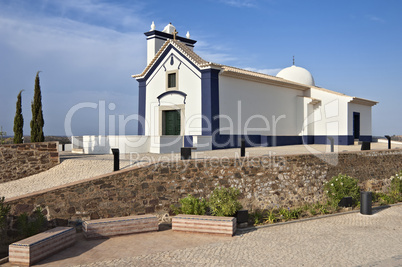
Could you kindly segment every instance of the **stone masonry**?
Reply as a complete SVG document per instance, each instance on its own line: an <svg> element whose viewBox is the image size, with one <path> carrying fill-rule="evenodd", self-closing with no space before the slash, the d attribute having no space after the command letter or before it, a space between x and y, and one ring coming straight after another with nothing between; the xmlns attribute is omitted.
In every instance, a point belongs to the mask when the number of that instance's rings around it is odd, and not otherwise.
<svg viewBox="0 0 402 267"><path fill-rule="evenodd" d="M335 154L324 154L317 156L312 154L265 157L228 159L190 160L174 162L163 162L139 168L134 168L123 170L45 191L5 200L12 206L11 214L16 215L34 210L37 206L41 206L50 220L57 221L59 226L65 224L70 220L74 221L163 212L168 212L171 204L178 203L179 199L190 194L197 197L207 197L217 186L236 187L241 191L241 202L245 208L253 210L281 206L296 206L323 200L323 183L339 173L358 178L365 191L369 185L376 190L382 190L389 182L389 178L402 168L402 150L380 150L375 151L350 152Z"/></svg>
<svg viewBox="0 0 402 267"><path fill-rule="evenodd" d="M42 142L38 143L26 143L22 144L0 145L0 183L8 182L39 173L40 172L47 170L60 163L58 149L58 142Z"/></svg>

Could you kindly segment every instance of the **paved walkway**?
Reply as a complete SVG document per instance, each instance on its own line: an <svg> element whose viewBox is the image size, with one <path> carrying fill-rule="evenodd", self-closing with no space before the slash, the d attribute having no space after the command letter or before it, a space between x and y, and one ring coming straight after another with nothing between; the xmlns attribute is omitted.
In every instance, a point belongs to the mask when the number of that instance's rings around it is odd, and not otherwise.
<svg viewBox="0 0 402 267"><path fill-rule="evenodd" d="M76 245L37 264L42 266L174 266L313 266L402 266L402 205L396 205L389 208L383 209L370 216L353 213L300 222L277 225L255 229L237 235L232 238L198 234L175 233L170 230L158 232L124 236L101 240L87 241L80 238Z"/></svg>

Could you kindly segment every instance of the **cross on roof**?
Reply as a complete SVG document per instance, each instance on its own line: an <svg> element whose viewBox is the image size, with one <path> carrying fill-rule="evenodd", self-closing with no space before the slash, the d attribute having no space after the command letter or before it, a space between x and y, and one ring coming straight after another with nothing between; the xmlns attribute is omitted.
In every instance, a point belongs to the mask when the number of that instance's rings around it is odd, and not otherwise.
<svg viewBox="0 0 402 267"><path fill-rule="evenodd" d="M176 28L173 33L173 37L175 41L176 39L176 37L178 33L176 30Z"/></svg>

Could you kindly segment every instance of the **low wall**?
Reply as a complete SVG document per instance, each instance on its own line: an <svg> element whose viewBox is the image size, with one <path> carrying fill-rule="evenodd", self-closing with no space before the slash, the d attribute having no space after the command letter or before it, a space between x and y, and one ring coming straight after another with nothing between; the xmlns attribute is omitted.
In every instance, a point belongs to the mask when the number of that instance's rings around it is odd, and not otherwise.
<svg viewBox="0 0 402 267"><path fill-rule="evenodd" d="M36 174L49 169L60 163L58 148L58 142L41 142L37 143L12 144L8 145L0 145L0 183L16 180L25 177Z"/></svg>
<svg viewBox="0 0 402 267"><path fill-rule="evenodd" d="M234 187L239 188L241 192L241 202L246 209L266 208L278 206L295 206L322 200L323 196L323 184L332 177L341 173L349 175L358 179L365 189L381 190L389 181L390 176L402 169L402 150L385 150L383 151L366 151L335 154L326 154L318 157L313 154L230 159L216 159L194 160L160 163L140 168L123 170L43 192L6 200L12 207L11 213L15 215L25 212L30 212L37 206L41 206L45 211L49 219L56 219L60 222L71 220L91 219L168 211L171 204L176 203L181 198L191 194L197 197L207 197L217 186Z"/></svg>
<svg viewBox="0 0 402 267"><path fill-rule="evenodd" d="M60 152L64 151L65 152L71 152L72 150L72 146L73 148L72 144L59 144L58 147L58 151Z"/></svg>

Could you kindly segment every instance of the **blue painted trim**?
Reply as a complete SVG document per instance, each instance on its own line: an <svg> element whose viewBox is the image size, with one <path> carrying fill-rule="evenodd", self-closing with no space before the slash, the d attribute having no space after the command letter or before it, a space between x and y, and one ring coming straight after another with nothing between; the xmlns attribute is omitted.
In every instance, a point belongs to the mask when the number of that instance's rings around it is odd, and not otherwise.
<svg viewBox="0 0 402 267"><path fill-rule="evenodd" d="M253 147L260 146L264 147L283 146L289 145L310 144L330 144L329 137L325 135L319 136L275 136L253 135L233 135L217 134L212 136L212 149L219 149L236 148L240 147L240 142L241 138L244 138L246 142L246 147ZM353 136L346 136L330 136L334 138L334 145L350 145L354 143ZM363 140L365 141L369 139Z"/></svg>
<svg viewBox="0 0 402 267"><path fill-rule="evenodd" d="M173 53L172 52L168 58L167 58L163 64L164 65L165 65L169 57L175 58L180 62L178 66L178 69L180 69L180 66L182 63L192 72L199 78L202 78L199 76L200 75L196 73L189 67L184 63L183 62L182 60ZM175 49L178 53L188 60L186 56L181 53L176 49ZM198 69L194 64L192 65L194 66ZM192 63L191 61L188 62Z"/></svg>
<svg viewBox="0 0 402 267"><path fill-rule="evenodd" d="M314 144L330 144L330 139L329 141L328 136L330 136L334 138L334 144L337 145L352 145L354 142L353 136L345 135L334 136L330 135L317 135L315 136L314 137Z"/></svg>
<svg viewBox="0 0 402 267"><path fill-rule="evenodd" d="M146 102L146 81L144 80L138 80L139 84L139 88L138 107L138 117L139 115L138 121L137 134L140 135L145 135L145 122Z"/></svg>
<svg viewBox="0 0 402 267"><path fill-rule="evenodd" d="M219 70L213 69L208 69L204 70L201 70L201 90L202 112L203 117L202 122L202 135L206 135L210 136L219 134L219 78Z"/></svg>
<svg viewBox="0 0 402 267"><path fill-rule="evenodd" d="M314 136L302 136L303 144L314 144Z"/></svg>
<svg viewBox="0 0 402 267"><path fill-rule="evenodd" d="M370 135L371 136L366 136L360 135L359 140L360 141L368 142L372 142L372 136Z"/></svg>
<svg viewBox="0 0 402 267"><path fill-rule="evenodd" d="M193 147L193 136L191 136L185 135L184 138L184 147Z"/></svg>
<svg viewBox="0 0 402 267"><path fill-rule="evenodd" d="M157 97L159 104L160 107L160 99L166 96L167 95L176 94L180 95L184 97L184 104L186 104L186 100L187 94L181 91L173 90L169 90L171 91L167 91L161 94Z"/></svg>
<svg viewBox="0 0 402 267"><path fill-rule="evenodd" d="M147 72L146 75L142 78L137 78L137 80L143 80L141 79L148 80L149 78L155 71L158 67L160 65L161 65L160 68L162 67L161 63L165 60L165 63L168 59L169 61L168 55L172 49L184 57L185 58L187 62L199 71L201 71L200 70L197 65L196 65L191 61L177 49L172 45L170 43L169 45L161 55L158 59ZM164 59L167 58L166 60Z"/></svg>
<svg viewBox="0 0 402 267"><path fill-rule="evenodd" d="M354 143L354 136L353 135L349 135L348 138L348 144L346 145L353 145Z"/></svg>
<svg viewBox="0 0 402 267"><path fill-rule="evenodd" d="M164 38L159 37L155 36L153 36L145 38L148 40L156 39L164 41L164 42L168 40L166 39L170 39L169 38ZM189 43L184 43L185 45L189 47L194 48L194 45ZM171 39L172 39L171 37L170 40Z"/></svg>
<svg viewBox="0 0 402 267"><path fill-rule="evenodd" d="M152 37L154 35L155 37L159 37L161 39L173 39L173 35L171 34L166 33L161 31L156 30L152 30L154 31L150 31L143 34L148 37L147 39ZM193 45L198 41L186 38L180 36L176 36L176 39L181 41L187 44L187 43Z"/></svg>
<svg viewBox="0 0 402 267"><path fill-rule="evenodd" d="M251 135L233 135L217 134L213 136L212 145L213 149L219 149L236 148L240 147L240 140L245 138L246 147L252 147L261 146L265 147L280 146L290 145L303 144L303 136L273 136Z"/></svg>

